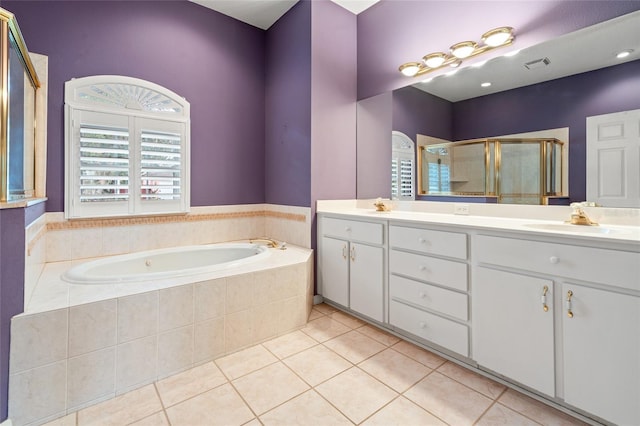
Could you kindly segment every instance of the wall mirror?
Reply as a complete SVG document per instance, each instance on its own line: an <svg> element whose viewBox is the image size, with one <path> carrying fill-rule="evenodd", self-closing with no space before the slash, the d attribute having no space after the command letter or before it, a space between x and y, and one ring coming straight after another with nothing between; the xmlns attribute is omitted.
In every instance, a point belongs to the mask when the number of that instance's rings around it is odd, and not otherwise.
<svg viewBox="0 0 640 426"><path fill-rule="evenodd" d="M566 128L569 132L565 142L567 155L566 185L570 201L586 200L586 117L640 108L640 98L637 94L640 87L640 11L591 26L522 50L511 56L503 56L490 59L480 67L472 66L458 70L454 75L443 75L396 90L383 98L391 104L391 125L392 130L405 133L417 141L416 135L421 134L448 141L462 141L534 132L544 129ZM616 58L616 53L630 49L630 54L624 58ZM361 187L366 189L358 180L358 197L361 197ZM362 190L362 196L369 196L373 191ZM389 138L385 140L385 149L390 150ZM382 142L374 142L375 146L382 149ZM418 199L433 200L419 194ZM359 149L367 149L358 141ZM517 49L517 42L509 49ZM388 158L380 159L380 166ZM442 201L451 201L443 196Z"/></svg>
<svg viewBox="0 0 640 426"><path fill-rule="evenodd" d="M0 8L0 87L5 101L0 104L0 202L12 201L35 196L36 178L36 131L35 127L36 105L36 91L40 84L35 70L14 15Z"/></svg>

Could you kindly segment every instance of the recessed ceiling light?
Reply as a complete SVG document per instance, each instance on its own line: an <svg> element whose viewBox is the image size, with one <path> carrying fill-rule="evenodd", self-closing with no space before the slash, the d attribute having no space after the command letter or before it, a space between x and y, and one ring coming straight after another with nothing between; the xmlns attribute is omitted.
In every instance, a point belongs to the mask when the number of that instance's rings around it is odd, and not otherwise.
<svg viewBox="0 0 640 426"><path fill-rule="evenodd" d="M616 56L616 58L621 59L628 57L633 51L633 49L628 49L618 53Z"/></svg>
<svg viewBox="0 0 640 426"><path fill-rule="evenodd" d="M491 83L489 82L483 82L481 85L481 87L487 87L491 86Z"/></svg>

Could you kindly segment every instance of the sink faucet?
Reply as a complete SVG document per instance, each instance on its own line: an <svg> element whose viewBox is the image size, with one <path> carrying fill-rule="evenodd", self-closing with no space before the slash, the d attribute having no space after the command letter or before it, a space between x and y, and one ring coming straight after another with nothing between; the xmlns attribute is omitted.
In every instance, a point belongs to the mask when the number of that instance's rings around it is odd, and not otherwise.
<svg viewBox="0 0 640 426"><path fill-rule="evenodd" d="M281 250L285 250L286 248L286 243L282 242L283 243L278 243L278 242L272 239L266 238L255 238L257 239L252 239L251 238L250 243L261 242L266 243L267 247L280 249Z"/></svg>
<svg viewBox="0 0 640 426"><path fill-rule="evenodd" d="M596 226L599 224L591 220L583 209L587 204L586 202L575 202L570 204L573 209L569 223L576 225Z"/></svg>

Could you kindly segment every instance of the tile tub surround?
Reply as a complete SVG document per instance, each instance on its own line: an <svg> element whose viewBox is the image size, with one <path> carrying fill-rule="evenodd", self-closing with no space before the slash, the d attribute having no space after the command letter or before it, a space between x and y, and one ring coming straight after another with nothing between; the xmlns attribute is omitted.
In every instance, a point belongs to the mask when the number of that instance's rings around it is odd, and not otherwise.
<svg viewBox="0 0 640 426"><path fill-rule="evenodd" d="M193 207L188 215L108 219L98 219L66 221L62 213L45 213L25 229L25 311L29 304L33 292L46 263L76 260L103 256L123 254L139 251L185 245L205 244L247 239L265 236L294 245L311 248L311 208L267 204Z"/></svg>
<svg viewBox="0 0 640 426"><path fill-rule="evenodd" d="M69 414L44 426L82 426L91 424L176 425L355 425L490 425L494 426L533 425L585 425L580 421L490 380L341 312L327 305L315 305L306 327L204 364L104 402ZM356 350L362 355L356 359L349 355L354 349L343 344L355 334L362 345Z"/></svg>
<svg viewBox="0 0 640 426"><path fill-rule="evenodd" d="M130 295L121 295L41 312L22 314L12 318L9 390L9 416L15 426L41 423L116 396L166 377L304 326L311 311L313 295L311 250L292 247L285 251L274 251L273 258L290 256L294 261L269 268L164 288L157 288ZM67 302L74 299L70 290Z"/></svg>

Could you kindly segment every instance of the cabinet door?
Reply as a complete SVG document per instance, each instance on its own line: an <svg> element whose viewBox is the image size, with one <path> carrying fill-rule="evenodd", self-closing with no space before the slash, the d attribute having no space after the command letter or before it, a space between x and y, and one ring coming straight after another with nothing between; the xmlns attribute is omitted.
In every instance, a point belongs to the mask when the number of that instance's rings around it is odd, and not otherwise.
<svg viewBox="0 0 640 426"><path fill-rule="evenodd" d="M563 284L563 294L564 390L564 399L568 403L616 424L625 425L640 425L640 298L576 285ZM570 305L567 301L569 291L572 291ZM572 317L567 314L570 309Z"/></svg>
<svg viewBox="0 0 640 426"><path fill-rule="evenodd" d="M473 333L472 338L473 358L481 365L550 396L554 396L555 390L553 312L552 281L528 276L478 267L475 271L472 287L472 305ZM546 287L546 295L543 302L543 296ZM547 310L543 309L546 303Z"/></svg>
<svg viewBox="0 0 640 426"><path fill-rule="evenodd" d="M355 243L351 243L350 256L351 261L350 270L350 308L368 317L381 322L383 321L383 273L384 249L380 247L374 247Z"/></svg>
<svg viewBox="0 0 640 426"><path fill-rule="evenodd" d="M320 268L322 286L321 291L324 298L347 307L349 306L349 274L348 270L349 266L349 246L347 241L339 240L323 236L322 241L321 264Z"/></svg>

